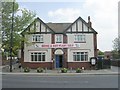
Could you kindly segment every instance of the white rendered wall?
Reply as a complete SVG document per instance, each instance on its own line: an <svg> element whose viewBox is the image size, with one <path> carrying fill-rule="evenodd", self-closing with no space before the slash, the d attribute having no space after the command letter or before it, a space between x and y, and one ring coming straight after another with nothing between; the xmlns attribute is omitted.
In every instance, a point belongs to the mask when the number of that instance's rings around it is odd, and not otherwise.
<svg viewBox="0 0 120 90"><path fill-rule="evenodd" d="M44 62L51 62L51 49L47 49L37 48L34 46L34 43L30 43L27 45L26 43L24 46L24 62L31 62L30 59L30 52L45 52L46 54L46 61ZM51 34L42 34L44 38L44 44L51 44ZM25 36L28 38L28 42L32 42L32 34L30 35ZM38 35L38 34L37 33L37 35Z"/></svg>
<svg viewBox="0 0 120 90"><path fill-rule="evenodd" d="M88 59L89 61L90 57L94 57L94 47L93 38L93 34L85 34L86 36L86 43L80 43L80 48L72 48L68 49L68 62L73 62L73 52L88 52ZM67 34L68 42L69 43L74 43L74 34Z"/></svg>

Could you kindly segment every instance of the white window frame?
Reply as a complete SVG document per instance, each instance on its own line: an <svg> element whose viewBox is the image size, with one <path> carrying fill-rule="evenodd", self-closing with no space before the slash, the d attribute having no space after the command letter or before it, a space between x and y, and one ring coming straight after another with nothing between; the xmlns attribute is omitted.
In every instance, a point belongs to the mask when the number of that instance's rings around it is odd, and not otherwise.
<svg viewBox="0 0 120 90"><path fill-rule="evenodd" d="M43 43L43 35L33 35L32 38L32 42L38 42Z"/></svg>
<svg viewBox="0 0 120 90"><path fill-rule="evenodd" d="M73 52L73 61L88 61L88 52ZM83 56L83 60L82 58Z"/></svg>
<svg viewBox="0 0 120 90"><path fill-rule="evenodd" d="M33 62L46 62L46 53L44 52L30 52L30 61ZM33 56L33 61L32 59ZM35 56L36 54L36 58Z"/></svg>
<svg viewBox="0 0 120 90"><path fill-rule="evenodd" d="M59 34L55 35L55 43L63 43L63 35L62 34Z"/></svg>
<svg viewBox="0 0 120 90"><path fill-rule="evenodd" d="M75 34L74 37L74 42L86 42L86 35L84 34Z"/></svg>

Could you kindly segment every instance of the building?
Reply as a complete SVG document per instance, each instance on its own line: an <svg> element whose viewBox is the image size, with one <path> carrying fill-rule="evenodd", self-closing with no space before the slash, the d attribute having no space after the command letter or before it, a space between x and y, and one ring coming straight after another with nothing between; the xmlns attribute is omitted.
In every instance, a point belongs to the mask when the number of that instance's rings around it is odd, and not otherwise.
<svg viewBox="0 0 120 90"><path fill-rule="evenodd" d="M88 18L88 23L85 21L80 17L72 23L44 23L40 18L36 18L22 33L23 36L28 39L29 44L28 42L27 44L23 42L21 52L21 62L23 67L37 68L39 67L51 69L60 68L74 68L72 69L80 68L84 67L86 69L90 69L91 65L90 60L91 57L96 57L97 55L97 33L92 27L90 20L90 15Z"/></svg>
<svg viewBox="0 0 120 90"><path fill-rule="evenodd" d="M112 59L112 51L105 51L104 54L105 59Z"/></svg>
<svg viewBox="0 0 120 90"><path fill-rule="evenodd" d="M120 37L120 0L118 3L118 37Z"/></svg>

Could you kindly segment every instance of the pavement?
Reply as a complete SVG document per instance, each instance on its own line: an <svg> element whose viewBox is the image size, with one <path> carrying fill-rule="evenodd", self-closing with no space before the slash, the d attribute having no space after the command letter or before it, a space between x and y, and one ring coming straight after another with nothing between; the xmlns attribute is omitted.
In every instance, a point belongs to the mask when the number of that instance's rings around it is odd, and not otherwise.
<svg viewBox="0 0 120 90"><path fill-rule="evenodd" d="M60 69L50 70L44 70L44 72L42 73L37 73L36 69L30 69L30 72L27 73L22 70L24 69L19 69L17 64L13 66L13 71L11 72L9 72L9 65L4 66L0 66L0 72L3 74L24 74L29 75L27 74L33 75L31 74L42 75L76 75L80 74L93 75L118 75L119 74L120 76L120 70L119 72L120 68L120 67L112 66L111 65L111 69L107 69L93 70L83 70L82 73L76 73L75 70L68 70L68 72L66 73L61 73Z"/></svg>

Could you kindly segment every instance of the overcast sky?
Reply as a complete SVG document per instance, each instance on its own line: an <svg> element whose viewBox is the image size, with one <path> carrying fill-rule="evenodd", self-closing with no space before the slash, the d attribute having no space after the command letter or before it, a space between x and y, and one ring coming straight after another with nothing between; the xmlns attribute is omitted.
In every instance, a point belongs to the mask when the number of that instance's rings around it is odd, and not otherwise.
<svg viewBox="0 0 120 90"><path fill-rule="evenodd" d="M20 8L26 8L32 11L36 12L37 16L43 20L45 22L74 22L79 16L82 17L87 23L88 16L92 17L91 18L92 26L98 33L98 49L102 50L103 51L107 51L112 50L113 46L112 40L113 41L118 35L118 1L120 0L76 0L76 3L75 0L48 0L34 0L34 2L29 0L16 0L19 2Z"/></svg>

